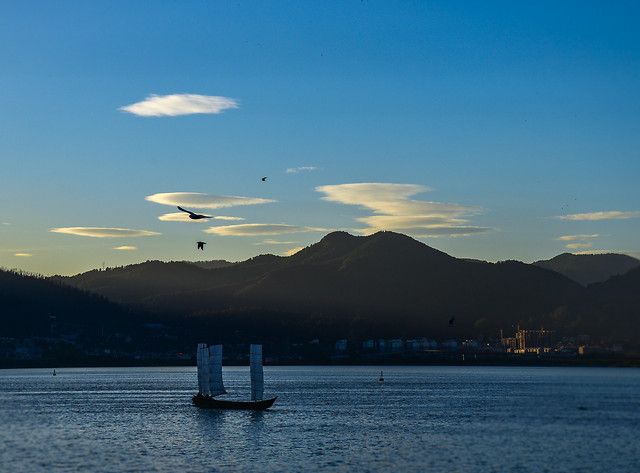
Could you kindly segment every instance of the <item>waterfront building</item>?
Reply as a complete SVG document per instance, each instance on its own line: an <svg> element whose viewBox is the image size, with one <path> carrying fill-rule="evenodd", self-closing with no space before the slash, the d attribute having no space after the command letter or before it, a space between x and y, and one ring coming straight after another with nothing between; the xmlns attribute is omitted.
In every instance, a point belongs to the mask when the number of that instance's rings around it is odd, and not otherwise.
<svg viewBox="0 0 640 473"><path fill-rule="evenodd" d="M516 336L517 348L520 350L525 350L543 348L551 348L555 341L555 331L547 330L541 329L543 330L518 330Z"/></svg>

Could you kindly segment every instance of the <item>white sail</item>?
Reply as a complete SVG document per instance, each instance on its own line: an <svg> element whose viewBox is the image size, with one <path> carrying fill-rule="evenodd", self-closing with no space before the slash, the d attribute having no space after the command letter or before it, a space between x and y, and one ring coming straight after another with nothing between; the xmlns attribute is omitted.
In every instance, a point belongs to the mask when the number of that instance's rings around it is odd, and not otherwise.
<svg viewBox="0 0 640 473"><path fill-rule="evenodd" d="M203 395L209 395L209 350L204 342L197 345L197 362L198 384L199 393Z"/></svg>
<svg viewBox="0 0 640 473"><path fill-rule="evenodd" d="M251 388L251 400L255 401L263 399L264 381L262 359L262 345L258 345L250 344L250 366Z"/></svg>
<svg viewBox="0 0 640 473"><path fill-rule="evenodd" d="M226 391L223 383L222 372L222 345L209 346L209 385L210 395L214 396L226 393Z"/></svg>

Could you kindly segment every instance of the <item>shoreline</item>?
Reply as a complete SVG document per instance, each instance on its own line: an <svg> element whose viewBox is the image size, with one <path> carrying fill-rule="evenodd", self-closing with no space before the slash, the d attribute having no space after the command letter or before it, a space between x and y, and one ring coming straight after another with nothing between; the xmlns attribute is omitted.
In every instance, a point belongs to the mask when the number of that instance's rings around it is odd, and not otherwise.
<svg viewBox="0 0 640 473"><path fill-rule="evenodd" d="M457 353L449 356L413 356L391 355L363 358L347 357L322 357L311 359L304 359L280 357L265 363L265 366L469 366L501 366L564 367L619 367L640 368L640 354L636 353L604 356L593 355L569 357L559 357L535 355L507 355L487 357L468 357ZM72 359L48 359L28 360L0 359L0 369L55 368L132 367L196 366L195 359L138 359L126 357L80 357ZM239 359L225 359L224 366L246 366L246 360Z"/></svg>

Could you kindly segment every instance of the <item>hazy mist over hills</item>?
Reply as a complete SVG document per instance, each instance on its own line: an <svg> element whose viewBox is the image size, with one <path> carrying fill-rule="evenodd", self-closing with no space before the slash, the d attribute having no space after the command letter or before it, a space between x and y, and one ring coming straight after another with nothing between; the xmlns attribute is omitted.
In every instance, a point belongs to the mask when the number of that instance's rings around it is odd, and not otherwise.
<svg viewBox="0 0 640 473"><path fill-rule="evenodd" d="M637 298L631 297L639 286L633 275L620 277L610 284L587 288L557 272L535 265L512 261L493 263L457 259L402 234L383 231L366 237L334 232L290 257L263 255L238 263L216 263L206 270L201 263L155 261L53 279L103 296L118 302L137 306L171 319L197 320L229 330L234 327L282 327L287 333L324 334L365 337L395 336L404 337L496 337L500 330L513 331L516 327L553 329L562 334L592 333L605 337L638 340L638 332L628 329L635 325ZM580 259L586 261L597 261L598 275L607 271L600 258ZM455 331L446 325L451 316L457 317ZM608 297L613 291L617 294L615 302ZM585 262L585 272L594 270Z"/></svg>
<svg viewBox="0 0 640 473"><path fill-rule="evenodd" d="M615 275L621 275L633 268L640 266L640 260L623 254L590 254L576 255L568 253L564 253L549 260L534 261L534 265L546 268L558 272L575 281L585 286L597 282L603 282Z"/></svg>

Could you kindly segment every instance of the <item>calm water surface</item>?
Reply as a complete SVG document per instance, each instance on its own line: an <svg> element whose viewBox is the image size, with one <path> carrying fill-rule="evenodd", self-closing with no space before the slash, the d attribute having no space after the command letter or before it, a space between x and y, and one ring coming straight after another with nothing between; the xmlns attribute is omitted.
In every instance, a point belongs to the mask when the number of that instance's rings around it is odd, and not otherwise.
<svg viewBox="0 0 640 473"><path fill-rule="evenodd" d="M265 396L279 395L273 408L265 412L217 411L196 409L189 402L196 389L196 367L165 368L59 369L55 378L49 370L0 370L0 470L10 472L182 472L266 471L449 472L640 472L640 370L611 368L455 367L384 367L385 382L378 382L380 370L373 367L265 367ZM225 380L230 397L249 399L249 368L224 368Z"/></svg>

